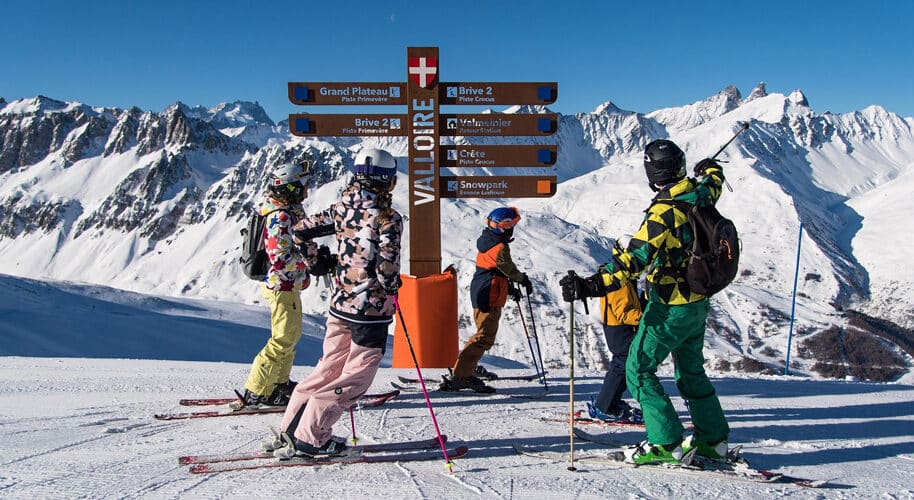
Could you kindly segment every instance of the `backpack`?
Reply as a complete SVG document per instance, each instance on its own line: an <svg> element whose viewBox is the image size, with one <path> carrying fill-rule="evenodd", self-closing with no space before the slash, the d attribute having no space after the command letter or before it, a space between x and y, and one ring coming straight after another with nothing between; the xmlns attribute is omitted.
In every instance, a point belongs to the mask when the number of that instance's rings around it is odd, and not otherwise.
<svg viewBox="0 0 914 500"><path fill-rule="evenodd" d="M740 244L737 231L732 221L721 215L714 205L700 206L680 202L680 208L686 208L682 205L689 205L685 211L693 234L693 241L689 250L685 276L690 289L705 296L710 296L722 290L733 281L737 274L740 249Z"/></svg>
<svg viewBox="0 0 914 500"><path fill-rule="evenodd" d="M241 229L240 232L243 239L242 244L242 251L239 260L243 272L248 278L258 281L263 281L268 273L269 261L264 245L264 234L267 217L273 213L284 209L275 209L263 215L256 212L252 215L246 227Z"/></svg>

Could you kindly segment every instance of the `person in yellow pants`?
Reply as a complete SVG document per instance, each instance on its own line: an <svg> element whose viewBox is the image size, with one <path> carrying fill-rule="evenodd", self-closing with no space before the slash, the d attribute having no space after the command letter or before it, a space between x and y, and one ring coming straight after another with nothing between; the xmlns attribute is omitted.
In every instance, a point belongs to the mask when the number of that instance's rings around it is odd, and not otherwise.
<svg viewBox="0 0 914 500"><path fill-rule="evenodd" d="M267 218L264 229L264 245L269 263L268 271L262 286L262 295L269 305L271 314L271 336L263 348L254 359L238 406L285 406L295 385L289 378L295 354L295 348L302 335L302 309L300 291L310 285L309 267L317 262L317 247L312 241L300 246L294 241L292 226L305 216L301 203L307 195L306 178L309 172L310 162L302 164L283 164L272 172L265 199L259 212Z"/></svg>

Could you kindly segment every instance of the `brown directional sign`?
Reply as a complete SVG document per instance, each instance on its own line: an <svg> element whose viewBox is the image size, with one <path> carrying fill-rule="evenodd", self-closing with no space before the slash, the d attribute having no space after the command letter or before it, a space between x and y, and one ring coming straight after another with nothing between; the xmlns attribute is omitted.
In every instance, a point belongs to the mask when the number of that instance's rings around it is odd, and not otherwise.
<svg viewBox="0 0 914 500"><path fill-rule="evenodd" d="M544 114L442 114L439 125L441 135L450 136L548 136L555 133L557 125L557 115L552 113Z"/></svg>
<svg viewBox="0 0 914 500"><path fill-rule="evenodd" d="M408 116L404 114L290 114L289 119L290 130L293 135L305 137L324 136L407 136Z"/></svg>
<svg viewBox="0 0 914 500"><path fill-rule="evenodd" d="M479 105L483 106L496 105L545 105L554 103L557 97L557 82L461 82L447 83L441 82L439 86L439 97L441 105Z"/></svg>
<svg viewBox="0 0 914 500"><path fill-rule="evenodd" d="M404 82L288 82L288 99L296 105L381 105L406 106L407 114L289 114L289 127L292 135L307 137L359 137L406 136L409 182L410 272L419 278L441 273L441 235L440 202L441 198L505 198L550 197L556 193L556 176L441 176L441 168L502 167L550 167L556 163L557 145L440 145L440 136L526 136L543 137L555 134L558 124L558 114L441 114L440 105L548 105L556 102L558 89L557 82L442 82L438 47L408 47L406 78Z"/></svg>
<svg viewBox="0 0 914 500"><path fill-rule="evenodd" d="M555 165L557 153L557 146L553 145L451 145L440 147L440 165L447 168L466 167L539 167Z"/></svg>
<svg viewBox="0 0 914 500"><path fill-rule="evenodd" d="M407 52L407 71L406 78L408 97L408 121L403 122L408 129L409 192L410 240L410 274L421 277L442 273L441 258L441 233L438 146L440 142L439 130L440 118L438 92L439 78L438 47L408 47Z"/></svg>
<svg viewBox="0 0 914 500"><path fill-rule="evenodd" d="M442 197L447 198L514 198L551 197L556 193L557 176L440 176L440 192Z"/></svg>
<svg viewBox="0 0 914 500"><path fill-rule="evenodd" d="M288 82L288 94L290 102L300 105L403 105L407 104L406 87L405 83L389 82Z"/></svg>

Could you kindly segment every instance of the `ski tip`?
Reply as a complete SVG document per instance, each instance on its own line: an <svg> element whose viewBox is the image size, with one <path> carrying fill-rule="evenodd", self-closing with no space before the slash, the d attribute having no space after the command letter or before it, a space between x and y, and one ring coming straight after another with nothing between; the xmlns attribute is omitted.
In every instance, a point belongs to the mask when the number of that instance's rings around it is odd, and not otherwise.
<svg viewBox="0 0 914 500"><path fill-rule="evenodd" d="M195 456L183 456L178 458L179 465L188 465L193 464L197 461Z"/></svg>
<svg viewBox="0 0 914 500"><path fill-rule="evenodd" d="M190 467L188 471L192 474L199 474L211 472L210 467L206 464L197 464Z"/></svg>

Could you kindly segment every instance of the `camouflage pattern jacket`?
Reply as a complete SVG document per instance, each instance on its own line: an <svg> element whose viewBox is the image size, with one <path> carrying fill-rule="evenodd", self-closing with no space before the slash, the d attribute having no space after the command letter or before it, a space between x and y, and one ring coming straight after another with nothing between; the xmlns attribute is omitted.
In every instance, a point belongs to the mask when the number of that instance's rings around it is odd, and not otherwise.
<svg viewBox="0 0 914 500"><path fill-rule="evenodd" d="M357 180L352 182L341 194L341 200L325 211L304 218L298 227L320 233L322 226L333 225L337 241L338 263L335 274L336 288L330 304L330 314L344 320L362 324L391 323L395 312L393 301L388 292L396 290L400 283L400 242L403 229L402 217L391 206L389 193L378 194L364 187Z"/></svg>
<svg viewBox="0 0 914 500"><path fill-rule="evenodd" d="M317 245L309 242L301 247L297 246L293 240L292 228L304 215L301 205L280 207L275 200L266 197L260 208L260 214L268 216L264 229L264 246L270 264L267 275L264 279L264 286L268 289L276 291L300 291L311 285L308 270L313 263L317 256Z"/></svg>

